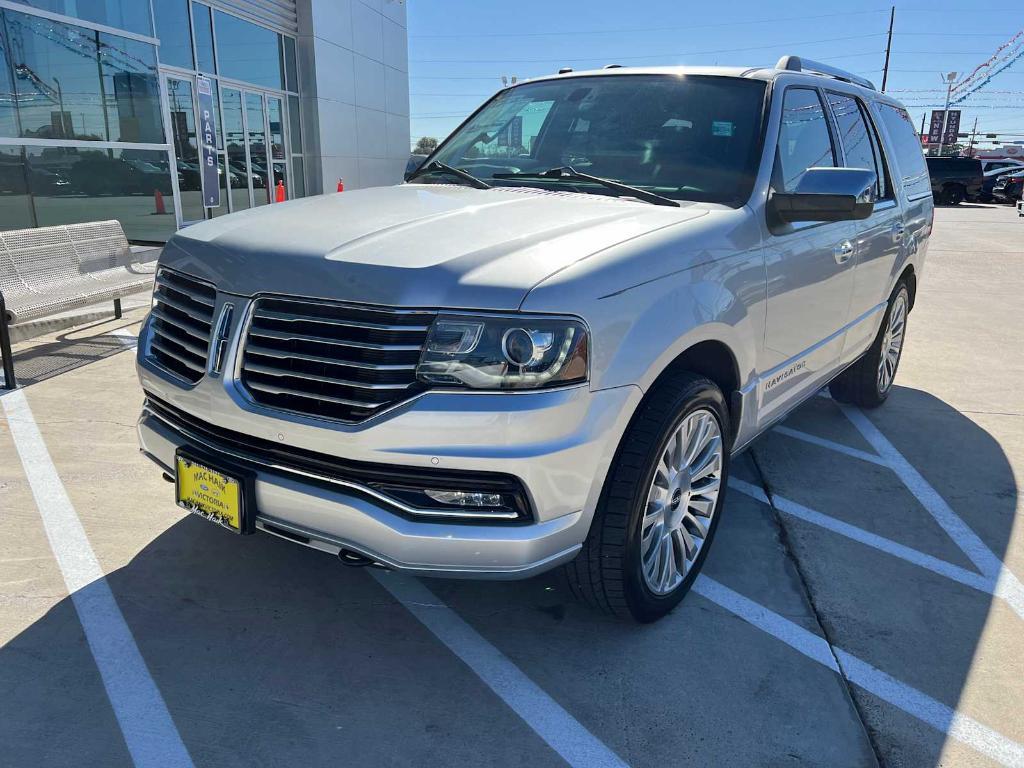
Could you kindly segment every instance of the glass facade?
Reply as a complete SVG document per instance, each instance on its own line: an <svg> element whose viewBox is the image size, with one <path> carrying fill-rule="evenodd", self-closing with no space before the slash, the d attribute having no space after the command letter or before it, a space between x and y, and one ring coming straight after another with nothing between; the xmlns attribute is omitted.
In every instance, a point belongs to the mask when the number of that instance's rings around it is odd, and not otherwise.
<svg viewBox="0 0 1024 768"><path fill-rule="evenodd" d="M194 66L192 38L189 26L189 0L161 0L154 3L154 15L156 26L156 34L160 41L160 60L162 64L191 70Z"/></svg>
<svg viewBox="0 0 1024 768"><path fill-rule="evenodd" d="M217 46L217 57L220 75L232 79L241 80L272 89L283 90L285 86L282 61L280 36L272 31L218 10L214 12Z"/></svg>
<svg viewBox="0 0 1024 768"><path fill-rule="evenodd" d="M11 102L17 114L14 127L8 114L3 121L7 136L27 138L87 140L145 143L163 143L163 137L155 46L150 44L13 11L1 11L0 49L7 64L8 84L13 83Z"/></svg>
<svg viewBox="0 0 1024 768"><path fill-rule="evenodd" d="M28 7L90 22L146 36L152 36L153 32L149 4L146 0L12 0ZM165 0L156 0L157 5Z"/></svg>
<svg viewBox="0 0 1024 768"><path fill-rule="evenodd" d="M118 218L130 240L162 242L183 224L273 202L279 181L288 198L304 195L305 188L294 39L193 0L151 0L137 0L25 0L25 10L0 9L0 230ZM221 206L207 209L203 204L197 124L195 75L209 76L213 86ZM34 8L64 16L61 20L35 15Z"/></svg>

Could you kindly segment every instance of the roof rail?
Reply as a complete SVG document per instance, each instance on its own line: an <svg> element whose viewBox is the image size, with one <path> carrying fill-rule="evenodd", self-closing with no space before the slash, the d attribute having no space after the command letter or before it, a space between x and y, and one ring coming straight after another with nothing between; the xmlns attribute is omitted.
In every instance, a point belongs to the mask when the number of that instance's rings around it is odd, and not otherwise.
<svg viewBox="0 0 1024 768"><path fill-rule="evenodd" d="M793 55L787 55L778 59L775 69L799 72L806 72L830 77L874 90L877 90L871 81L853 73L822 63L806 59Z"/></svg>

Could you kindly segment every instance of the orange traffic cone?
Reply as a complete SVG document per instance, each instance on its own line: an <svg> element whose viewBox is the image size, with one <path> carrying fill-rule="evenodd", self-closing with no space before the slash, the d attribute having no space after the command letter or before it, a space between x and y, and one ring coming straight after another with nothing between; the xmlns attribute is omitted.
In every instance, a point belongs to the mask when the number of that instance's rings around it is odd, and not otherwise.
<svg viewBox="0 0 1024 768"><path fill-rule="evenodd" d="M286 191L284 185L283 180L279 180L276 187L276 202L284 202L286 199Z"/></svg>
<svg viewBox="0 0 1024 768"><path fill-rule="evenodd" d="M338 183L337 186L337 192L343 192L344 190L344 184L343 179L339 177Z"/></svg>
<svg viewBox="0 0 1024 768"><path fill-rule="evenodd" d="M162 194L159 189L154 189L154 198L155 208L154 215L166 214L165 205Z"/></svg>

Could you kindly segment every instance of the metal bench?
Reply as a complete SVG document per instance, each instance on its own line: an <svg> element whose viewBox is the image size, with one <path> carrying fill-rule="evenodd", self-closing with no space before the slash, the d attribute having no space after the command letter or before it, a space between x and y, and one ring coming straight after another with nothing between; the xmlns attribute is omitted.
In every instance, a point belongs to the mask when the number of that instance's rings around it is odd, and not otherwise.
<svg viewBox="0 0 1024 768"><path fill-rule="evenodd" d="M6 389L17 387L11 349L9 326L52 315L61 312L113 300L115 318L121 318L120 298L152 287L154 277L152 267L140 266L138 257L132 250L118 221L105 221L0 232L0 347Z"/></svg>

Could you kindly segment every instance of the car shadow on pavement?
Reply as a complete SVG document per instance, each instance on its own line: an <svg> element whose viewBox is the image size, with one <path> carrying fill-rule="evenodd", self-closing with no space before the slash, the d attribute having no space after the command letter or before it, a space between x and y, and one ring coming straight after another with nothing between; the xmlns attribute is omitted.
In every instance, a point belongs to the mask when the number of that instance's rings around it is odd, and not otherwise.
<svg viewBox="0 0 1024 768"><path fill-rule="evenodd" d="M343 567L335 558L265 535L238 537L192 516L175 523L106 578L196 766L368 764L470 766L563 765L558 755L364 570ZM592 733L631 765L870 765L878 752L891 764L939 765L947 737L889 704L847 684L832 671L696 593L662 622L642 627L595 613L572 600L557 572L522 582L423 581L430 589ZM784 518L768 505L733 490L704 574L893 676L955 709L994 598L823 529ZM1 764L129 766L130 760L72 603L66 597L0 649L0 684L5 710L0 722ZM1001 446L973 422L926 393L903 389L893 394L893 407L914 412L914 423L896 426L893 417L872 415L882 430L1000 556L1012 526L1016 487ZM926 513L877 467L791 439L770 434L754 451L773 491L866 528L901 519L920 548L938 547ZM833 403L816 398L790 420L798 428L863 448ZM971 711L971 715L1005 734L1014 714ZM947 451L963 462L955 494L945 483ZM736 461L735 476L754 483L758 472L747 454ZM174 512L167 485L167 502L148 511L156 518Z"/></svg>

